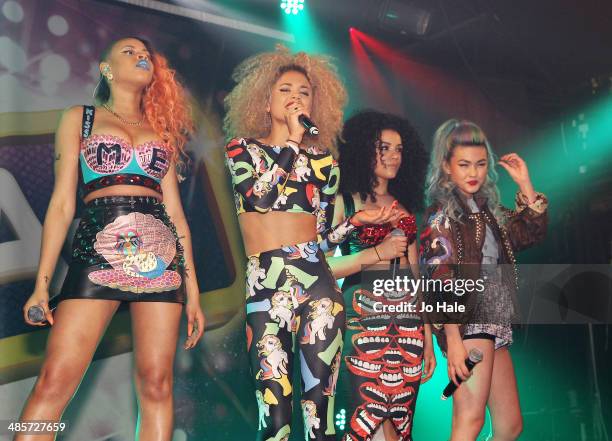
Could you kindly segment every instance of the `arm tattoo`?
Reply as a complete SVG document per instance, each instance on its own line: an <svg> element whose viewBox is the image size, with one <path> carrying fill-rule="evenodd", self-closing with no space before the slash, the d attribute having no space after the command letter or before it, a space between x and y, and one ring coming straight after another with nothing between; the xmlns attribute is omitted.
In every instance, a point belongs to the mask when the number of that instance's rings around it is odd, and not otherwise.
<svg viewBox="0 0 612 441"><path fill-rule="evenodd" d="M59 161L61 158L61 153L57 153L55 156L55 161Z"/></svg>

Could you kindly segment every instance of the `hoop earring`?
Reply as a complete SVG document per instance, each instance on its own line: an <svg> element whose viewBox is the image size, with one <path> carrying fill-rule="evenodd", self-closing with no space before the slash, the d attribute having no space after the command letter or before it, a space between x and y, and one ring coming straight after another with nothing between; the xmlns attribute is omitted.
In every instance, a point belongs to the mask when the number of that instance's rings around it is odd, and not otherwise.
<svg viewBox="0 0 612 441"><path fill-rule="evenodd" d="M103 78L101 75L100 78L95 87L92 94L92 99L96 100L95 99L95 97L103 79Z"/></svg>

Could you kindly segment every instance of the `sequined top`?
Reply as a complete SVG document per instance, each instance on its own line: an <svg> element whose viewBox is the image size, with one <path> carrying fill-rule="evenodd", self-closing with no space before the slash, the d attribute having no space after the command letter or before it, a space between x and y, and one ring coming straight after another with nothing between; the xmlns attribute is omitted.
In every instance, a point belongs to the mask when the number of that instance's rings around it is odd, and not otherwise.
<svg viewBox="0 0 612 441"><path fill-rule="evenodd" d="M98 134L90 134L96 109L92 106L84 106L83 120L79 158L81 187L83 196L95 190L114 185L136 185L148 187L161 194L161 181L169 169L171 161L169 149L162 141L151 141L138 145L132 146L126 139L112 135Z"/></svg>
<svg viewBox="0 0 612 441"><path fill-rule="evenodd" d="M340 248L343 255L347 255L354 254L370 247L380 244L385 238L394 228L390 223L380 224L364 225L356 228L341 245ZM413 215L409 215L402 218L398 221L397 228L401 229L408 240L409 245L416 239L416 219ZM355 206L353 198L350 193L342 193L345 208L344 213L346 219L355 214Z"/></svg>
<svg viewBox="0 0 612 441"><path fill-rule="evenodd" d="M225 152L227 165L231 175L236 209L237 213L254 212L264 213L272 211L280 211L311 214L317 217L317 231L321 248L326 251L343 241L355 228L348 220L331 228L335 198L339 183L339 169L336 162L330 152L313 146L306 149L300 149L298 154L292 148L265 144L253 138L234 138L226 146Z"/></svg>

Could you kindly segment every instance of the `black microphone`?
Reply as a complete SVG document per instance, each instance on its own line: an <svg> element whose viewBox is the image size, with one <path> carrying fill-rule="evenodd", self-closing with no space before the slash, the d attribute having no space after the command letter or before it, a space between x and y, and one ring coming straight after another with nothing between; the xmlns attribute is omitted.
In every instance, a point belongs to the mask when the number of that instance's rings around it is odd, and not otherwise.
<svg viewBox="0 0 612 441"><path fill-rule="evenodd" d="M468 358L464 361L469 371L472 371L475 365L480 362L483 358L483 354L478 348L473 348L469 351ZM445 388L441 396L441 399L444 400L448 399L456 390L458 386L451 380ZM464 381L460 378L457 378L459 385Z"/></svg>
<svg viewBox="0 0 612 441"><path fill-rule="evenodd" d="M312 135L317 135L319 134L319 130L317 126L311 119L306 116L302 114L298 116L298 120L301 125Z"/></svg>
<svg viewBox="0 0 612 441"><path fill-rule="evenodd" d="M396 271L400 264L400 256L390 260L390 270L392 270L392 279L395 280ZM391 232L391 236L405 237L405 233L402 229L398 228L394 228Z"/></svg>
<svg viewBox="0 0 612 441"><path fill-rule="evenodd" d="M401 257L396 257L396 258L390 260L390 269L394 271L393 276L395 276L395 270L398 265L399 267ZM404 237L405 237L405 233L402 229L398 228L394 228L391 232L391 236Z"/></svg>

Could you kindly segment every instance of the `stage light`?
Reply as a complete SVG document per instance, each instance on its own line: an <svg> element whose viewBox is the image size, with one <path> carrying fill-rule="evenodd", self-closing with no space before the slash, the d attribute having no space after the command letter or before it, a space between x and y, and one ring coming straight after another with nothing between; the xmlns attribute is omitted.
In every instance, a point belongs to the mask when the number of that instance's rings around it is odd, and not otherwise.
<svg viewBox="0 0 612 441"><path fill-rule="evenodd" d="M381 28L397 32L403 35L416 35L421 36L425 35L429 27L431 16L431 12L416 5L414 1L385 0L381 5L379 12L379 24Z"/></svg>
<svg viewBox="0 0 612 441"><path fill-rule="evenodd" d="M340 410L336 415L336 421L335 423L339 430L343 431L345 429L346 421L346 410L344 409L340 409Z"/></svg>
<svg viewBox="0 0 612 441"><path fill-rule="evenodd" d="M280 4L281 9L283 9L286 14L291 14L296 15L301 11L304 9L304 0L283 0Z"/></svg>

